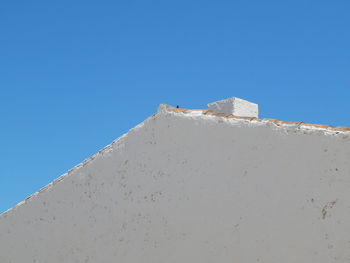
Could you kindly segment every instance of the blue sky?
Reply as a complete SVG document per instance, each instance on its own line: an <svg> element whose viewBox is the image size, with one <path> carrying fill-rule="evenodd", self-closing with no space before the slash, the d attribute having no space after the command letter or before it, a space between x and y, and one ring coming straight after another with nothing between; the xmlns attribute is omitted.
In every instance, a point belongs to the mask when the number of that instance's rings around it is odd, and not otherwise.
<svg viewBox="0 0 350 263"><path fill-rule="evenodd" d="M206 108L206 103L233 96L259 103L260 117L341 126L350 126L349 108L350 94L350 4L349 0L327 1L290 0L282 1L220 1L197 1L185 0L167 1L141 1L137 0L111 1L12 1L2 0L0 6L0 148L0 212L9 208L103 147L155 112L159 102L190 108Z"/></svg>

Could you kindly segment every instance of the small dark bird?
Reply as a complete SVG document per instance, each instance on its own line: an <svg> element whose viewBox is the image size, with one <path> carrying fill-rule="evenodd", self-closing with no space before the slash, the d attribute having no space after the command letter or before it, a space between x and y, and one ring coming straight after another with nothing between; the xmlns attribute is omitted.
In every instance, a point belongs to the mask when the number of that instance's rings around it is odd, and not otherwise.
<svg viewBox="0 0 350 263"><path fill-rule="evenodd" d="M179 108L179 105L177 105L176 108Z"/></svg>

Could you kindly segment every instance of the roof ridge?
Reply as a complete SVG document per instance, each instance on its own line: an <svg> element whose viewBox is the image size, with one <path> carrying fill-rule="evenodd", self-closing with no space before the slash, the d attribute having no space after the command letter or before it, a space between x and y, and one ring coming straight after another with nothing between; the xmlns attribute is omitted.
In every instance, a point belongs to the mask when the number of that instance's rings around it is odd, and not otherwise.
<svg viewBox="0 0 350 263"><path fill-rule="evenodd" d="M334 127L331 125L305 123L301 121L300 122L290 121L284 121L276 119L267 118L259 119L261 118L250 117L246 117L231 115L233 114L216 113L207 109L205 110L194 110L183 108L174 107L166 104L161 104L158 109L169 111L181 113L188 113L194 111L202 111L202 115L207 115L220 117L227 118L247 120L249 121L268 122L273 123L277 125L284 125L284 124L288 125L293 125L293 124L298 127L302 127L303 126L316 128L323 129L331 131L340 132L338 131L346 132L350 132L350 127L340 126Z"/></svg>

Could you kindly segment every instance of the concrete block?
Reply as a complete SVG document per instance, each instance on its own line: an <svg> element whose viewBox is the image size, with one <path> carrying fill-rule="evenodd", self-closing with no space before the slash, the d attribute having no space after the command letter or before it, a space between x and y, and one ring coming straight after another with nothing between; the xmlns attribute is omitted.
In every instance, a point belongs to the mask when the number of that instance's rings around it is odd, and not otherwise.
<svg viewBox="0 0 350 263"><path fill-rule="evenodd" d="M258 118L258 105L254 103L241 99L233 97L231 98L230 98L214 102L207 104L209 110L214 112L216 113L231 114L236 116L247 117L254 117Z"/></svg>

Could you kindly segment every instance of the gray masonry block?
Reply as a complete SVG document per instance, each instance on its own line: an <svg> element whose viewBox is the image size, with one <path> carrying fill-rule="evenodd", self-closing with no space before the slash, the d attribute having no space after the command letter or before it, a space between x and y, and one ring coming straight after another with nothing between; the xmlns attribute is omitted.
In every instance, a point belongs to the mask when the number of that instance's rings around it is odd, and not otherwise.
<svg viewBox="0 0 350 263"><path fill-rule="evenodd" d="M231 114L236 116L247 117L254 117L258 118L258 105L254 103L241 99L233 97L231 98L230 98L214 102L207 104L209 110L214 112L216 113Z"/></svg>

